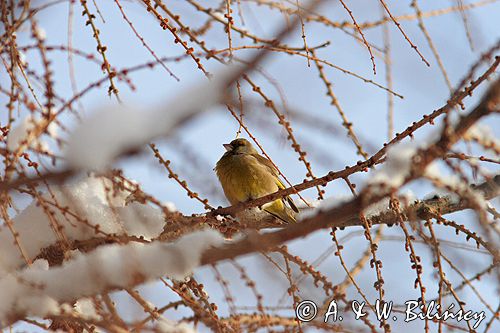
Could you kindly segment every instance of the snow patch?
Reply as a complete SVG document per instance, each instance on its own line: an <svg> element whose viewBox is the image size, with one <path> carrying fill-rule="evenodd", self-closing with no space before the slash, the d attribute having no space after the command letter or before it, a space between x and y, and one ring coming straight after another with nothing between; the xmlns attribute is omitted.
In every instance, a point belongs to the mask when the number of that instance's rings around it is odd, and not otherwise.
<svg viewBox="0 0 500 333"><path fill-rule="evenodd" d="M55 221L63 227L62 231L69 240L84 240L107 234L129 235L151 239L159 235L165 223L161 209L152 206L135 203L124 205L129 192L125 191L112 191L112 183L107 178L89 177L69 185L51 187L56 201L48 193L41 196L48 201L44 205L49 208ZM32 259L38 255L42 249L53 244L58 240L52 228L50 219L42 206L37 201L33 201L28 207L12 219L13 227L19 235L18 239L27 256ZM0 231L0 276L25 264L11 232L5 225ZM64 214L59 210L49 203L55 202L61 207L68 207L68 211L79 216L79 220L68 214ZM98 225L101 232L97 233L94 227Z"/></svg>
<svg viewBox="0 0 500 333"><path fill-rule="evenodd" d="M12 128L9 132L7 136L7 148L11 151L15 151L27 140L30 133L37 127L40 120L36 118L31 115L26 116L20 124ZM38 148L44 151L50 151L48 143L42 140L40 136L29 144L31 148ZM48 125L47 131L51 137L57 137L57 125L52 122Z"/></svg>
<svg viewBox="0 0 500 333"><path fill-rule="evenodd" d="M131 242L125 245L115 244L102 246L89 253L79 253L72 259L59 266L48 269L46 265L38 264L7 275L0 279L0 289L2 293L0 300L0 322L4 324L8 318L18 314L43 317L61 312L60 303L69 302L116 288L126 288L164 276L180 280L191 274L200 263L201 257L205 250L213 246L217 246L223 243L223 236L214 230L204 230L184 236L175 243L164 243L157 241L147 244ZM91 311L83 304L83 310Z"/></svg>

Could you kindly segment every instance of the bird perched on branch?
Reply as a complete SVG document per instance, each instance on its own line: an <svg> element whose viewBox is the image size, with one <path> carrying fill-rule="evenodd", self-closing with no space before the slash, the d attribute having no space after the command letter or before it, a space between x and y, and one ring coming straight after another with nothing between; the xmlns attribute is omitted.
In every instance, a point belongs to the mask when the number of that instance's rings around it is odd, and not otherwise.
<svg viewBox="0 0 500 333"><path fill-rule="evenodd" d="M285 188L279 177L279 173L270 160L259 154L249 141L242 138L233 140L230 144L222 144L227 151L217 163L215 169L217 175L222 186L226 197L232 205L261 197ZM289 223L296 222L295 215L299 211L291 198L288 196L263 205L262 209L283 221Z"/></svg>

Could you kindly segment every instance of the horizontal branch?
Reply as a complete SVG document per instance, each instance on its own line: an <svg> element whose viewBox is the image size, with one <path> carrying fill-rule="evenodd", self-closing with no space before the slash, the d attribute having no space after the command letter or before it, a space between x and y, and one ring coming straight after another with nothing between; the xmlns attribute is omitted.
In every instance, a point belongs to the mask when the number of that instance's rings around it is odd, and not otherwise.
<svg viewBox="0 0 500 333"><path fill-rule="evenodd" d="M279 231L257 235L251 235L241 241L219 248L207 250L202 259L202 264L212 264L221 260L230 259L246 254L258 251L265 251L281 244L307 235L318 230L339 225L343 221L348 220L351 216L359 214L370 205L376 203L394 193L395 189L390 186L380 187L375 190L372 186L366 186L357 197L342 205L325 211L321 211L313 217L307 218L296 224L292 224ZM500 95L500 79L497 79L490 87L477 106L467 115L461 118L456 126L444 132L438 140L425 149L419 151L411 158L410 170L400 185L400 187L424 175L426 168L436 159L445 155L449 150L466 132L470 127L482 117L498 110Z"/></svg>
<svg viewBox="0 0 500 333"><path fill-rule="evenodd" d="M403 216L403 221L420 220L425 220L431 218L436 214L444 215L472 208L468 201L463 199L457 201L448 196L435 196L435 197L423 200L418 200L407 207L398 214L392 210L388 209L368 218L371 224L380 224L391 225L396 224L400 221L401 213ZM492 180L476 185L472 185L471 188L481 194L486 200L490 200L500 195L500 175L496 175ZM353 214L349 218L334 225L336 227L363 226L363 222L360 220L358 215Z"/></svg>
<svg viewBox="0 0 500 333"><path fill-rule="evenodd" d="M63 265L49 268L46 264L39 262L20 271L5 276L0 279L0 290L9 292L3 294L0 300L0 327L4 327L26 316L42 316L63 314L64 310L59 305L64 302L72 302L82 297L104 293L111 290L124 289L156 279L166 275L175 279L182 279L190 274L198 266L201 254L209 247L220 245L223 241L222 235L212 230L206 230L185 236L175 243L168 244L157 242L146 244L134 243L105 245L93 252L75 255L73 259L68 261Z"/></svg>
<svg viewBox="0 0 500 333"><path fill-rule="evenodd" d="M16 301L21 308L15 308L14 312L0 313L0 318L7 322L13 322L21 317L27 312L37 315L44 313L57 313L58 309L51 300L70 301L81 297L113 290L132 287L152 278L166 274L182 275L200 265L213 264L222 260L230 259L259 251L266 251L286 242L308 235L315 231L341 225L342 221L348 221L352 216L356 216L369 206L393 194L397 189L378 185L375 192L373 184L366 186L358 195L350 201L324 211L319 209L318 213L295 224L291 224L279 231L260 234L251 234L241 241L216 247L209 247L220 243L220 238L211 235L207 241L204 235L195 242L193 238L197 234L184 237L176 244L164 244L157 242L146 244L108 245L86 255L82 255L63 266L52 268L48 270L30 266L18 274L22 281L31 281L35 284L20 283L10 275L0 281L6 289L11 290L12 304ZM496 110L500 96L500 80L494 83L479 105L471 112L460 120L457 125L441 135L440 139L426 149L418 151L414 155L407 174L401 186L423 176L428 165L434 160L445 155L449 150L475 122L484 116ZM480 191L487 197L492 197L498 194L499 175L490 182L473 187L476 191ZM81 267L86 268L85 273L100 277L99 290L91 289L88 283L92 278L79 273ZM46 306L33 308L18 300L23 298L32 300L36 296L41 296L41 304ZM465 207L466 201L447 206L442 203L438 205L443 212ZM432 204L428 199L425 206L414 206L416 214L425 214L425 208ZM126 259L135 258L142 264L130 266ZM109 274L95 274L96 270L106 269ZM71 281L71 285L61 285L61 281ZM497 263L497 254L491 253ZM43 285L42 290L36 288L39 284ZM36 270L36 274L32 276L32 270ZM33 276L37 277L36 281L32 281ZM84 288L83 293L77 288ZM62 280L55 279L65 276Z"/></svg>
<svg viewBox="0 0 500 333"><path fill-rule="evenodd" d="M472 208L467 201L463 200L456 201L447 196L436 196L431 198L417 201L402 209L401 216L404 222L408 221L425 220L432 217L436 214L444 215ZM218 219L196 216L179 216L175 218L176 223L166 225L162 233L156 239L165 242L173 241L187 234L204 229L208 225L220 231L224 229ZM111 237L98 237L82 240L75 240L69 243L69 249L88 252L102 246L116 243L123 244L131 242L148 242L143 239L132 236L119 236L115 235ZM237 221L228 221L228 227L233 228L233 232L244 230L277 229L284 229L287 225L267 213L265 218L239 221L241 225L232 225ZM488 181L477 185L472 185L471 189L481 194L486 200L490 200L500 195L500 174ZM64 259L64 249L59 242L42 249L37 258L47 259L50 265L60 265ZM394 211L387 209L367 218L372 225L379 224L391 225L396 224L400 221L400 217ZM357 212L351 212L343 218L339 218L332 226L342 228L359 226L363 225Z"/></svg>
<svg viewBox="0 0 500 333"><path fill-rule="evenodd" d="M381 212L368 218L371 224L378 224L393 225L399 223L401 216L404 222L411 221L425 220L431 218L437 214L444 215L475 208L465 199L457 200L449 196L436 196L431 198L422 200L418 200L404 208L399 214L389 209ZM500 195L500 175L496 175L492 179L477 185L471 185L471 189L483 196L485 200L490 200ZM334 226L338 227L363 226L363 222L358 217L354 215Z"/></svg>
<svg viewBox="0 0 500 333"><path fill-rule="evenodd" d="M378 224L393 225L400 222L402 217L404 222L412 220L425 220L433 217L437 214L444 215L472 208L466 200L453 201L449 196L440 196L415 202L404 209L398 214L392 210L388 209L368 218L371 224ZM330 217L336 217L324 226L343 228L364 225L358 216L361 212L359 198L340 208L335 208L319 220L323 223ZM280 236L268 237L262 239L261 235L254 234L250 236L238 246L235 257L248 251L247 246L252 247L260 247L264 245L263 241L275 244L282 244L295 234L283 235L280 241ZM496 175L492 180L476 185L471 186L472 189L482 194L487 201L500 196L500 175ZM202 264L212 261L222 260L222 253L215 249L207 251L214 254L206 254L202 260ZM282 228L287 226L270 221L256 223L259 228ZM310 221L304 220L299 223L307 225ZM312 225L310 233L316 229Z"/></svg>
<svg viewBox="0 0 500 333"><path fill-rule="evenodd" d="M214 209L206 215L213 217L219 215L232 215L249 208L258 207L275 200L317 186L326 186L326 184L336 179L343 179L357 172L366 171L373 166L381 163L389 147L399 142L406 137L411 136L414 131L428 123L432 123L437 117L447 112L453 107L459 104L465 97L470 95L474 89L494 72L500 63L500 57L497 56L493 64L476 80L471 82L469 86L454 94L452 98L442 107L436 110L429 115L425 115L420 121L415 122L402 132L398 134L382 148L370 158L364 161L359 161L356 165L347 167L343 170L337 171L331 171L327 174L321 177L298 184L285 189L279 190L271 194L252 200L246 202L223 208Z"/></svg>

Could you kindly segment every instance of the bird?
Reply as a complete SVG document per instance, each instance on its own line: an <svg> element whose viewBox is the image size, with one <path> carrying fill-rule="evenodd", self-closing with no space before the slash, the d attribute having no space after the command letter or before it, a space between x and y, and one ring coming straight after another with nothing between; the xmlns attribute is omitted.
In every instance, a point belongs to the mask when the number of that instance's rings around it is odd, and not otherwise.
<svg viewBox="0 0 500 333"><path fill-rule="evenodd" d="M264 196L285 188L279 177L279 173L271 161L257 152L257 151L249 141L243 138L239 138L232 141L228 144L223 144L226 151L217 163L214 169L228 201L233 205ZM282 221L288 223L296 223L295 213L299 212L298 208L289 196L284 197L263 205L262 209Z"/></svg>

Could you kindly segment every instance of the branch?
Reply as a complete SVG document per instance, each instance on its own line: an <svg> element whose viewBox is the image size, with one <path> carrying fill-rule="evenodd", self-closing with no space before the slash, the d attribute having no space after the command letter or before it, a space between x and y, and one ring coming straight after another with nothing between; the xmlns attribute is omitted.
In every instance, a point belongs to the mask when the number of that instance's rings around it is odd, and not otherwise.
<svg viewBox="0 0 500 333"><path fill-rule="evenodd" d="M307 235L321 229L337 226L351 216L360 214L362 210L392 194L395 189L391 188L380 188L375 193L372 186L366 186L357 197L339 207L335 207L326 211L321 211L315 216L304 220L300 223L290 225L279 231L258 235L252 235L238 242L219 248L209 250L202 256L202 265L211 264L223 260L233 258L258 251L266 251L281 244ZM477 120L488 114L498 110L500 95L500 80L496 80L492 85L479 104L474 110L460 120L454 129L442 134L439 140L428 148L417 152L413 157L411 167L408 174L404 179L401 186L421 177L429 164L446 153Z"/></svg>
<svg viewBox="0 0 500 333"><path fill-rule="evenodd" d="M417 220L425 220L433 217L437 214L444 215L467 209L473 208L467 200L462 199L457 202L448 196L442 196L440 197L435 197L421 201L418 201L410 205L398 214L392 210L388 210L369 218L370 222L373 224L384 224L391 225L396 224L399 220L400 214L403 214L404 221ZM478 185L472 185L471 188L480 193L487 200L493 199L499 195L500 183L500 175L497 175L491 180ZM363 225L359 219L355 219L353 218L341 226Z"/></svg>
<svg viewBox="0 0 500 333"><path fill-rule="evenodd" d="M182 238L175 244L163 244L159 242L141 245L136 244L137 239L127 238L114 239L108 238L96 238L85 241L76 241L72 243L71 249L79 249L85 252L100 247L96 252L92 252L87 256L83 255L68 263L62 268L51 268L49 272L42 270L45 287L43 291L44 297L48 295L59 302L72 301L81 297L102 292L107 292L125 287L133 287L147 280L153 279L157 275L151 273L146 266L136 265L131 270L127 260L121 260L120 255L126 259L138 257L138 262L155 262L155 271L160 276L167 274L181 275L195 268L192 263L196 263L202 251L206 250L201 259L201 264L207 264L271 247L271 244L279 244L295 236L301 236L300 230L290 231L276 232L271 234L257 235L251 235L244 240L237 243L220 248L215 248L207 250L211 245L220 244L216 238L205 237L203 242L192 240L203 234L191 234ZM411 216L422 219L433 217L436 213L445 214L468 208L467 202L463 201L453 203L449 197L439 197L416 202L403 211L403 217L407 219ZM349 203L328 212L320 213L310 220L317 220L316 225L320 223L336 227L363 225L357 217L362 205L359 197ZM122 261L127 268L125 273L116 275L104 274L98 289L83 292L73 285L81 286L80 279L93 279L87 275L98 276L97 272L106 267L112 265L114 271L120 271ZM500 174L491 180L478 185L472 185L471 188L479 192L488 200L494 198L499 195L500 181ZM39 257L49 260L49 264L57 266L61 264L65 254L59 249L60 243L53 246L44 249ZM394 211L388 210L370 218L370 222L374 224L396 224L399 218ZM195 259L189 260L179 254L186 254L186 244L192 249L193 244L203 244L203 250L191 252ZM9 312L7 321L11 323L23 316L18 312L21 302ZM68 278L68 274L80 266L85 261L88 267L93 267L90 272L78 270L75 277ZM65 281L71 281L71 293L53 281L58 281L62 275ZM29 267L20 275L29 282ZM29 289L29 297L39 297L33 290ZM304 221L298 225L307 227L311 221ZM182 272L173 272L172 268L179 269L179 263L185 263L180 265ZM175 265L169 264L173 254L175 258ZM43 307L34 310L48 314ZM28 284L22 283L22 288L33 288ZM11 280L0 280L0 288L5 283ZM105 255L109 251L115 251L113 256ZM15 297L28 297L16 293ZM190 218L199 222L200 218ZM155 260L157 256L161 256L161 260ZM116 280L116 276L120 276L120 282ZM60 310L54 306L55 313ZM133 256L127 251L134 251ZM0 313L0 319L5 314ZM123 245L130 242L130 246ZM39 276L39 272L32 276ZM110 261L107 265L106 260Z"/></svg>
<svg viewBox="0 0 500 333"><path fill-rule="evenodd" d="M189 274L198 266L201 254L209 247L221 244L223 240L220 234L212 230L208 230L188 235L173 244L166 244L159 242L155 242L147 244L131 243L124 245L115 244L104 246L88 254L79 254L73 259L60 266L49 268L39 262L18 272L0 279L0 290L9 292L3 294L0 300L0 326L4 327L26 316L34 316L43 317L64 314L64 309L59 308L60 303L74 301L82 297L103 293L110 290L125 289L159 278L166 275L175 279L182 279Z"/></svg>
<svg viewBox="0 0 500 333"><path fill-rule="evenodd" d="M293 186L259 198L227 207L214 210L206 215L213 217L219 215L233 215L248 208L259 207L274 200L285 197L315 186L326 186L327 183L337 179L345 178L357 172L366 171L373 166L381 163L389 147L399 142L406 137L410 136L418 129L426 124L431 123L439 116L447 112L452 108L457 105L476 88L494 72L500 63L500 57L496 56L493 64L476 80L471 82L469 86L454 94L452 98L442 107L428 115L426 115L419 121L414 123L405 130L396 136L381 149L371 157L363 162L359 161L356 165L348 167L340 171L331 171L327 174L323 176L309 181L305 181L299 184Z"/></svg>
<svg viewBox="0 0 500 333"><path fill-rule="evenodd" d="M185 236L175 244L165 244L158 242L147 244L106 245L91 253L79 256L63 266L55 267L48 270L37 265L27 268L13 276L9 275L0 280L0 290L10 290L9 297L2 299L1 304L9 306L0 306L0 320L4 323L12 323L28 314L43 316L61 313L57 302L69 302L81 297L124 288L130 288L165 274L178 277L186 274L199 265L205 265L259 251L265 251L285 242L301 237L323 228L340 226L368 206L392 194L394 189L387 189L384 193L374 195L372 186L367 186L361 192L359 196L341 206L320 212L315 216L296 224L290 225L280 231L258 235L251 235L241 241L218 248L208 248L221 242L217 235L196 234ZM417 166L404 181L405 184L422 176L427 165L446 152L475 121L494 110L498 105L500 81L497 81L479 105L468 115L461 120L453 131L445 133L434 145L425 150L417 152L415 159L423 162L412 164ZM447 205L444 198L427 200L411 207L417 216L426 213L425 207L434 204L445 212L466 207L464 202ZM473 187L476 191L481 191L487 199L497 196L500 176L496 176L493 180ZM137 265L130 265L129 258L135 258ZM394 218L387 214L385 222ZM99 284L93 282L98 275Z"/></svg>
<svg viewBox="0 0 500 333"><path fill-rule="evenodd" d="M232 215L237 212L252 207L257 207L280 198L287 196L312 187L324 185L333 180L346 177L356 172L364 171L373 166L382 162L387 149L392 145L413 134L413 132L427 124L432 123L436 118L445 113L458 104L466 97L471 95L476 88L493 74L500 63L500 56L496 56L492 65L475 81L471 81L470 85L455 93L446 105L425 116L420 120L415 122L402 132L398 134L380 150L367 160L358 162L355 166L346 167L345 170L335 172L331 171L327 175L281 190L269 195L244 203L224 208L220 208L208 214L209 216L224 215ZM48 173L33 177L23 177L10 181L4 181L0 182L0 192L6 192L24 185L35 184L40 181L44 180L60 182L74 175L78 174L78 170L74 169L65 169L65 170ZM129 149L120 153L119 157L125 156L137 151ZM189 119L192 115L183 119L173 127L175 127Z"/></svg>

